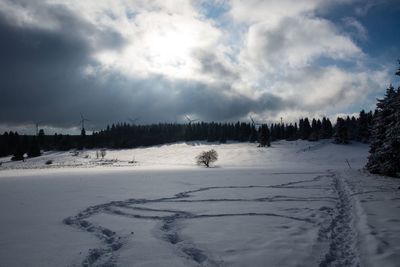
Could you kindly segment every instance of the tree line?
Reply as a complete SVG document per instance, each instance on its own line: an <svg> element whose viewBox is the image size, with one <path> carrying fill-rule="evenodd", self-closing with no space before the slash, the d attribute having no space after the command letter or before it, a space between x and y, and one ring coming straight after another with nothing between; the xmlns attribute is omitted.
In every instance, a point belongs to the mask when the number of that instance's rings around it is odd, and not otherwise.
<svg viewBox="0 0 400 267"><path fill-rule="evenodd" d="M117 149L159 145L176 142L203 141L224 143L228 141L247 142L258 143L260 147L270 146L271 142L279 140L286 140L291 141L299 139L313 141L324 139L334 138L336 143L345 144L353 140L367 143L370 138L370 128L374 116L372 112L360 111L358 118L352 117L338 118L334 127L329 118L316 119L301 118L298 123L291 124L278 123L257 125L249 122L223 123L215 122L202 122L185 124L169 123L163 123L147 125L139 125L124 123L119 123L108 126L103 130L87 135L83 128L81 135L65 135L61 134L45 135L44 131L40 130L37 136L20 135L16 132L6 132L0 136L0 156L13 155L13 159L18 160L23 159L24 154L33 157L40 155L40 150L61 150L103 148Z"/></svg>

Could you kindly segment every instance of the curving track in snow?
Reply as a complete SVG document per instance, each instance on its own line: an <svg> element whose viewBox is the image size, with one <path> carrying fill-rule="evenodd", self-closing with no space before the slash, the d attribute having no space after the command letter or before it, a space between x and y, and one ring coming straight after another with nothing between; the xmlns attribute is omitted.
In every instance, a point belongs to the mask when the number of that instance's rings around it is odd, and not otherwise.
<svg viewBox="0 0 400 267"><path fill-rule="evenodd" d="M357 235L354 225L353 211L351 195L344 181L339 175L329 171L309 179L284 183L275 185L219 186L204 187L178 193L170 197L151 199L143 198L139 199L133 198L122 201L114 201L89 207L75 215L65 219L63 223L91 233L101 240L104 245L100 248L91 248L81 266L118 266L118 258L119 252L130 238L135 238L133 231L130 235L118 235L115 230L106 228L90 220L94 215L104 214L132 219L138 219L158 221L159 239L168 245L174 247L180 256L199 266L224 266L224 262L219 257L215 257L195 244L196 240L187 240L181 233L183 222L190 224L191 221L209 218L242 217L273 217L296 221L308 225L313 229L318 229L318 239L314 245L320 251L316 258L316 265L323 266L360 266L356 245ZM173 207L180 203L185 205L194 203L205 205L212 203L265 203L269 204L287 202L292 206L281 212L219 212L205 213L194 210L182 210ZM202 197L206 192L210 193L219 190L248 190L263 190L269 196L249 198L242 197L232 198L225 197L222 193L219 198ZM292 195L288 196L280 194L271 195L271 190L316 190L322 192L321 196L300 196ZM291 211L304 208L310 202L321 202L320 208L311 216L299 216ZM171 208L155 208L152 206L161 204Z"/></svg>

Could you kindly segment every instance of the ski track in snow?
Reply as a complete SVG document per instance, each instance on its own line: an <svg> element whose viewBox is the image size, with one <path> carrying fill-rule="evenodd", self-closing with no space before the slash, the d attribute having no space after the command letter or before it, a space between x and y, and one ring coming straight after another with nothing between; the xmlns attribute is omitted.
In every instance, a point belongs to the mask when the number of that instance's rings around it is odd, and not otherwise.
<svg viewBox="0 0 400 267"><path fill-rule="evenodd" d="M102 248L96 248L90 249L81 266L118 266L118 252L127 242L128 238L134 237L133 232L127 236L120 236L112 230L101 226L88 220L95 214L108 214L114 216L123 216L127 218L155 220L160 222L159 226L162 240L175 247L179 255L191 261L196 265L203 266L222 266L223 263L213 258L194 244L184 239L180 234L179 225L182 221L209 218L243 216L256 216L277 217L309 223L319 227L318 242L315 246L326 244L326 249L320 259L319 266L360 266L356 248L357 235L353 223L353 208L351 202L352 196L343 179L338 175L328 170L328 172L307 180L296 181L275 185L219 186L211 186L177 193L171 197L152 199L137 199L133 198L122 201L114 201L89 207L75 215L64 219L63 223L91 233L101 240L103 244ZM200 214L174 209L159 209L142 207L150 203L203 202L284 202L285 201L305 202L316 201L332 202L335 207L331 208L323 206L318 210L329 214L329 218L321 223L312 218L305 218L285 214L271 213L258 213L254 212L234 213ZM337 197L293 197L278 195L268 197L248 199L244 198L223 198L191 199L194 193L199 193L213 190L228 189L255 189L255 188L268 190L276 188L293 189L309 189L332 190ZM331 181L332 188L312 184L326 178ZM154 212L158 215L145 215L150 212ZM138 208L134 205L143 205Z"/></svg>

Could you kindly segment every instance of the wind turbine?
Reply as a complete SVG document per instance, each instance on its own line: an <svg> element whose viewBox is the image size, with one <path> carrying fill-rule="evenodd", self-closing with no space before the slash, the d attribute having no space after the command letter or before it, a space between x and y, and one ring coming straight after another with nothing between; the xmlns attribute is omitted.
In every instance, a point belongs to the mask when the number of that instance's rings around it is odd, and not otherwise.
<svg viewBox="0 0 400 267"><path fill-rule="evenodd" d="M261 143L260 138L262 134L260 132L260 126L262 126L262 124L255 121L252 117L253 116L249 116L252 123L252 131L253 133L253 129L254 129L257 140L260 143L260 141ZM259 147L262 145L260 144L259 143L258 147Z"/></svg>
<svg viewBox="0 0 400 267"><path fill-rule="evenodd" d="M194 122L198 121L198 119L192 119L187 115L185 115L185 117L188 121L189 123L189 127L193 121Z"/></svg>
<svg viewBox="0 0 400 267"><path fill-rule="evenodd" d="M38 136L39 132L39 126L42 122L41 120L40 122L36 122L35 124L36 132L36 136Z"/></svg>
<svg viewBox="0 0 400 267"><path fill-rule="evenodd" d="M84 126L85 121L91 121L87 119L81 114L83 113L80 113L81 118L80 122L81 126L81 130L83 131L85 127Z"/></svg>
<svg viewBox="0 0 400 267"><path fill-rule="evenodd" d="M256 129L257 127L255 126L259 126L263 125L259 123L254 121L254 120L250 115L250 119L252 123L252 124Z"/></svg>
<svg viewBox="0 0 400 267"><path fill-rule="evenodd" d="M137 117L133 119L129 118L128 117L128 121L130 121L132 126L136 124L136 123L139 119L139 117Z"/></svg>

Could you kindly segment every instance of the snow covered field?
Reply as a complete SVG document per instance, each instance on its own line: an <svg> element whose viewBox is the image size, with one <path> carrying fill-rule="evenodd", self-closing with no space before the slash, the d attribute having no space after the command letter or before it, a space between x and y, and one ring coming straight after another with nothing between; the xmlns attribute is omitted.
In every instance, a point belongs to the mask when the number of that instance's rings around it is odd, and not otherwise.
<svg viewBox="0 0 400 267"><path fill-rule="evenodd" d="M108 151L104 160L95 159L95 151L83 151L77 157L68 152L52 152L24 162L10 162L8 158L1 158L0 175L0 266L358 266L400 266L400 180L373 176L360 170L366 161L368 147L359 143L348 146L333 145L329 140L313 143L302 141L273 143L271 148L257 148L253 143L225 144L183 143L148 148L114 151ZM201 151L213 148L220 154L215 168L206 169L194 165L194 157ZM51 158L53 165L44 164Z"/></svg>

